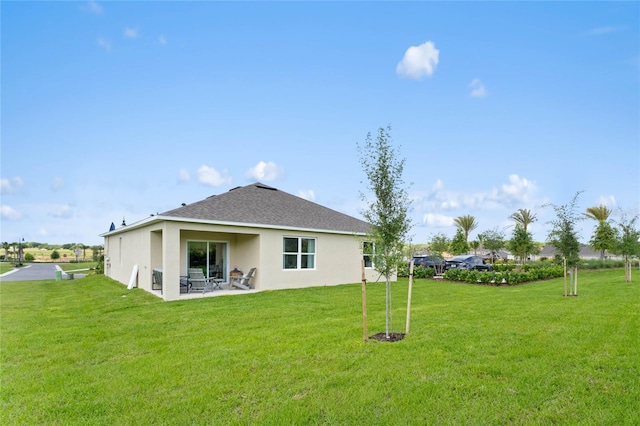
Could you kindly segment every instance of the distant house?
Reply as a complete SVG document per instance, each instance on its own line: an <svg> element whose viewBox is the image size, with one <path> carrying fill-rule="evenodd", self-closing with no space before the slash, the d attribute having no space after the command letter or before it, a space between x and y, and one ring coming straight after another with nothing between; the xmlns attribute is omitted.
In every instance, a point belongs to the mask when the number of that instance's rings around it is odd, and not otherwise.
<svg viewBox="0 0 640 426"><path fill-rule="evenodd" d="M600 259L600 252L595 250L590 246L586 244L580 244L579 255L580 258L585 260ZM545 245L537 256L538 259L543 258L547 258L551 259L555 257L556 253L556 249L551 245ZM613 255L605 251L605 258L617 259L621 257Z"/></svg>
<svg viewBox="0 0 640 426"><path fill-rule="evenodd" d="M176 300L182 297L180 284L191 267L201 268L209 277L219 277L225 284L238 269L246 273L255 266L256 272L251 284L256 290L270 290L332 285L357 282L361 281L361 261L367 254L362 252L363 240L369 229L369 223L260 183L255 183L195 202L104 233L105 261L105 274L124 284L134 281L137 286L168 300ZM162 270L163 282L162 291L152 289L153 269ZM375 280L377 276L367 261L367 280Z"/></svg>

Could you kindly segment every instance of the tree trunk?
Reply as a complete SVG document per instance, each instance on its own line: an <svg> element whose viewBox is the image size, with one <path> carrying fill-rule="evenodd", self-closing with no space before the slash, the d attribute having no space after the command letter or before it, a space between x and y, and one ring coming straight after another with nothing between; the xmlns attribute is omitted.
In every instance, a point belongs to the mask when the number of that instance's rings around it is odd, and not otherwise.
<svg viewBox="0 0 640 426"><path fill-rule="evenodd" d="M628 256L626 256L624 257L625 275L625 282L631 282L631 261Z"/></svg>
<svg viewBox="0 0 640 426"><path fill-rule="evenodd" d="M563 259L564 277L564 295L566 298L567 294L567 270L566 259L567 258Z"/></svg>
<svg viewBox="0 0 640 426"><path fill-rule="evenodd" d="M362 282L361 288L362 294L362 298L363 320L363 338L364 342L367 342L368 338L367 314L366 301L366 278L365 271L364 260L361 260Z"/></svg>

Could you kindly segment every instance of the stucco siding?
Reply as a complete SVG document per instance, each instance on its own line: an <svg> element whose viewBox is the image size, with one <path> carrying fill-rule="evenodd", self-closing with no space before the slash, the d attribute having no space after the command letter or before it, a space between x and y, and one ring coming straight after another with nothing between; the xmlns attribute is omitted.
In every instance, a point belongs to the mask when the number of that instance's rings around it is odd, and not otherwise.
<svg viewBox="0 0 640 426"><path fill-rule="evenodd" d="M360 282L362 253L359 238L354 235L296 230L261 229L252 227L192 223L177 221L163 221L152 225L131 229L105 237L105 255L108 259L107 275L126 285L129 280L133 266L137 264L139 269L137 286L151 292L152 270L160 267L163 271L163 287L162 296L166 301L180 298L179 277L187 275L187 245L189 241L214 241L227 243L228 254L225 260L227 273L236 267L246 273L255 266L256 271L252 285L259 290L273 290L335 285ZM315 267L310 269L283 269L283 241L284 237L315 238ZM370 268L365 271L368 282L377 279L378 274Z"/></svg>
<svg viewBox="0 0 640 426"><path fill-rule="evenodd" d="M151 274L150 264L151 258L149 229L145 228L135 229L130 232L118 234L110 237L105 238L105 273L110 277L126 285L130 280L134 265L138 265L138 273L136 279L137 286L146 290L150 290L151 286Z"/></svg>

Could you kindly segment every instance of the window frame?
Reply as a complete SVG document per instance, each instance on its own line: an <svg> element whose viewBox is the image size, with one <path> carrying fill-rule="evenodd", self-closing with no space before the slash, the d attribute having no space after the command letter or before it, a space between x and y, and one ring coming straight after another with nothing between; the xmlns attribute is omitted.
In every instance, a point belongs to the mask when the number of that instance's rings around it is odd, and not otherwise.
<svg viewBox="0 0 640 426"><path fill-rule="evenodd" d="M307 237L284 235L282 239L282 261L281 266L283 271L301 271L316 270L317 260L317 237ZM285 251L287 245L286 242L287 239L296 240L296 251ZM303 251L303 241L306 240L313 241L313 252ZM287 267L287 258L288 256L290 261L292 256L295 256L296 262L296 267ZM307 256L307 266L309 259L312 259L313 267L303 267L303 256ZM307 243L307 250L309 246Z"/></svg>
<svg viewBox="0 0 640 426"><path fill-rule="evenodd" d="M362 258L364 261L364 265L365 269L371 269L375 267L374 260L375 249L375 245L373 241L362 241ZM365 250L365 248L370 248L370 252ZM367 265L367 256L369 259L369 265Z"/></svg>

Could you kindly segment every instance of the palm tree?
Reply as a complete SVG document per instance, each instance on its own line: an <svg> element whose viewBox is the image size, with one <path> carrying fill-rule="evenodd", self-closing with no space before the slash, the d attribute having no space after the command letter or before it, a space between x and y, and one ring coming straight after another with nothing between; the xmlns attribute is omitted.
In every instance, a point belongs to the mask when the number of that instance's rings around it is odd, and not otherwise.
<svg viewBox="0 0 640 426"><path fill-rule="evenodd" d="M588 218L591 219L596 220L601 223L606 221L609 217L612 211L604 205L600 204L602 205L587 208L586 213L582 213Z"/></svg>
<svg viewBox="0 0 640 426"><path fill-rule="evenodd" d="M532 223L536 221L537 219L536 215L531 213L530 209L520 209L509 217L513 220L518 224L521 225L525 232L527 231L527 226Z"/></svg>
<svg viewBox="0 0 640 426"><path fill-rule="evenodd" d="M615 231L607 221L612 211L604 205L588 207L583 215L588 218L598 221L598 224L590 241L590 245L595 249L600 251L601 260L605 261L605 252L613 248L615 237Z"/></svg>
<svg viewBox="0 0 640 426"><path fill-rule="evenodd" d="M468 215L460 216L454 219L454 222L457 228L459 228L463 233L465 237L465 243L468 239L469 233L478 227L478 223L475 221L475 217Z"/></svg>
<svg viewBox="0 0 640 426"><path fill-rule="evenodd" d="M9 261L8 260L9 256L9 252L10 244L7 242L2 242L2 247L5 251L5 260Z"/></svg>

